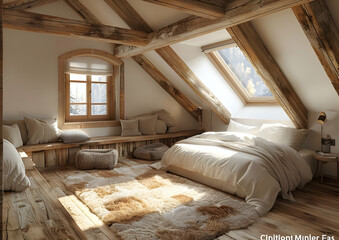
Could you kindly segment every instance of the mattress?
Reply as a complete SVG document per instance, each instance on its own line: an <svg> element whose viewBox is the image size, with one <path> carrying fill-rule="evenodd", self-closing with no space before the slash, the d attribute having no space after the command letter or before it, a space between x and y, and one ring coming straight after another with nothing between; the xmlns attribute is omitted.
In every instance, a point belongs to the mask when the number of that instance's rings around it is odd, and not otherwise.
<svg viewBox="0 0 339 240"><path fill-rule="evenodd" d="M293 200L292 191L297 188L302 188L306 183L312 179L312 173L309 166L311 162L311 151L303 150L300 155L293 149L285 145L274 144L262 138L258 138L253 135L241 133L212 133L207 133L184 140L177 143L168 150L161 161L153 166L169 171L226 192L239 196L255 207L259 214L264 215L271 209L279 192L283 198Z"/></svg>

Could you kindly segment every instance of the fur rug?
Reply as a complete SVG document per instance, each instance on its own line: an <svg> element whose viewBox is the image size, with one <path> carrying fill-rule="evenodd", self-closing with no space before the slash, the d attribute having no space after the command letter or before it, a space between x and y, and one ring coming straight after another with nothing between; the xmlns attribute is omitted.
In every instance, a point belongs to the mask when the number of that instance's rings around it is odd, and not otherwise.
<svg viewBox="0 0 339 240"><path fill-rule="evenodd" d="M233 229L243 228L254 222L258 217L256 210L245 202L227 194L178 176L153 169L146 165L138 165L139 166L117 168L109 171L76 172L74 175L67 177L64 181L68 190L73 192L104 222L123 239L145 239L149 240L156 239L172 240L197 239L213 239Z"/></svg>

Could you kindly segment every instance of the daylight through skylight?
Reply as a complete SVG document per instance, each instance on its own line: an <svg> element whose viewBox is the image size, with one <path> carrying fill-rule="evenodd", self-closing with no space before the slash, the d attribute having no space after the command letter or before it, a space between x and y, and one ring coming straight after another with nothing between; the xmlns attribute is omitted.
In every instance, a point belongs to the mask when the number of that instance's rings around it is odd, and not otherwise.
<svg viewBox="0 0 339 240"><path fill-rule="evenodd" d="M237 46L233 46L235 47L230 47L217 51L226 64L236 77L236 80L240 82L243 88L251 98L254 97L271 97L273 96L269 89L266 86L251 64L242 52Z"/></svg>

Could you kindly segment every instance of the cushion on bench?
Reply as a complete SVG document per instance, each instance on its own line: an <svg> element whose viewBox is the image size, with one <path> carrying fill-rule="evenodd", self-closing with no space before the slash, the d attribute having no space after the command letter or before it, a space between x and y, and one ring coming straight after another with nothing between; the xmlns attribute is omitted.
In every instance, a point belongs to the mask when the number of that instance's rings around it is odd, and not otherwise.
<svg viewBox="0 0 339 240"><path fill-rule="evenodd" d="M133 154L136 158L140 159L149 160L160 160L164 154L169 148L169 147L164 144L160 143L155 143L153 144L147 145L140 147L135 150L134 150Z"/></svg>
<svg viewBox="0 0 339 240"><path fill-rule="evenodd" d="M83 170L96 169L113 169L116 164L117 164L118 160L118 154L117 150L113 149L88 149L84 150L80 150L76 155L75 159L76 167Z"/></svg>

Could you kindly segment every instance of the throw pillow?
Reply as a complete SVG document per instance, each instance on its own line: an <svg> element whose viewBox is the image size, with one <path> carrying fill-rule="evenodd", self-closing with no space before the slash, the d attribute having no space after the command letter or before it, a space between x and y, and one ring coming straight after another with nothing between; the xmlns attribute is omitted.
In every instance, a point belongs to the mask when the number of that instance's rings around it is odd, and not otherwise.
<svg viewBox="0 0 339 240"><path fill-rule="evenodd" d="M121 136L138 136L142 134L139 131L139 127L138 120L136 119L134 120L120 120L122 129L122 133Z"/></svg>
<svg viewBox="0 0 339 240"><path fill-rule="evenodd" d="M2 123L5 125L10 125L17 124L20 130L21 137L23 142L23 145L26 145L28 140L28 134L25 122L24 120L6 120Z"/></svg>
<svg viewBox="0 0 339 240"><path fill-rule="evenodd" d="M28 133L28 140L27 145L38 144L53 142L57 142L59 138L59 133L57 127L56 119L54 120L38 120L30 118L24 117Z"/></svg>
<svg viewBox="0 0 339 240"><path fill-rule="evenodd" d="M156 122L155 129L155 133L158 134L165 134L167 130L167 126L165 122L161 120L157 120Z"/></svg>
<svg viewBox="0 0 339 240"><path fill-rule="evenodd" d="M91 139L86 133L80 130L68 130L66 131L62 131L61 136L60 134L60 139L65 143L83 142L87 141Z"/></svg>
<svg viewBox="0 0 339 240"><path fill-rule="evenodd" d="M147 118L143 118L139 120L140 130L141 134L146 135L155 135L155 130L157 118L157 115L153 115L153 116Z"/></svg>
<svg viewBox="0 0 339 240"><path fill-rule="evenodd" d="M30 182L25 173L25 168L20 156L18 152L14 146L9 141L5 140L4 139L3 146L4 151L3 154L3 164L4 186L4 190L7 191L22 191L26 189L26 188L30 186Z"/></svg>
<svg viewBox="0 0 339 240"><path fill-rule="evenodd" d="M176 121L167 111L163 110L157 112L154 112L158 115L158 119L164 121L166 123L167 127L171 127L176 125Z"/></svg>
<svg viewBox="0 0 339 240"><path fill-rule="evenodd" d="M10 126L3 125L2 132L3 130L3 138L7 140L14 145L15 148L21 147L23 144L19 127L17 124L14 124Z"/></svg>

